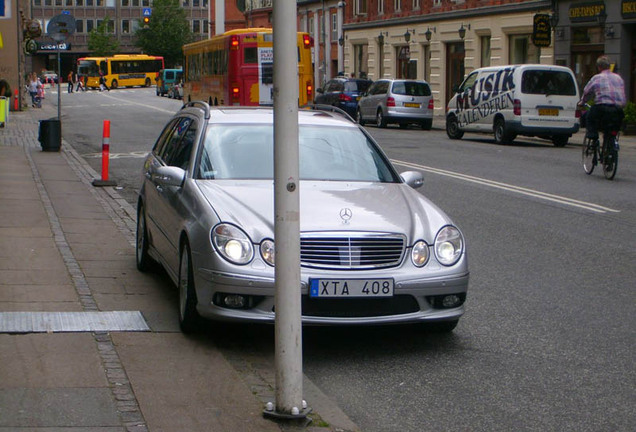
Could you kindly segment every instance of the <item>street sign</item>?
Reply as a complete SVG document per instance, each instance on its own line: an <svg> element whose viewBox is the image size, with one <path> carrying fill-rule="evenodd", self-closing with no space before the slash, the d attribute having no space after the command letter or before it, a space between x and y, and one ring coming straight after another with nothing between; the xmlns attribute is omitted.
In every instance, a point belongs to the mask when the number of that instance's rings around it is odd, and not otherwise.
<svg viewBox="0 0 636 432"><path fill-rule="evenodd" d="M72 15L60 14L53 17L49 22L47 28L47 35L53 39L58 42L64 41L67 37L72 35L75 31L76 27L76 20Z"/></svg>
<svg viewBox="0 0 636 432"><path fill-rule="evenodd" d="M143 8L142 15L142 16L146 17L150 17L152 12L152 9L150 8Z"/></svg>

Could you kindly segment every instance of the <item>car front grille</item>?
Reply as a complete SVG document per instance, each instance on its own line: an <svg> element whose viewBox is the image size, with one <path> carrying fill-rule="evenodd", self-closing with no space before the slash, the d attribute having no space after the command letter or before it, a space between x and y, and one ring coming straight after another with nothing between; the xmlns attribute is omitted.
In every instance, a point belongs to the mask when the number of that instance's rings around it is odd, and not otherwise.
<svg viewBox="0 0 636 432"><path fill-rule="evenodd" d="M393 267L399 265L403 257L405 246L405 239L403 235L375 233L357 233L353 234L329 233L301 234L301 265L305 267L340 269L371 269Z"/></svg>
<svg viewBox="0 0 636 432"><path fill-rule="evenodd" d="M371 299L367 298L327 299L317 299L306 296L302 296L302 316L328 317L347 318L384 316L405 314L417 312L420 310L419 306L415 298L410 295L397 295L390 298L377 298Z"/></svg>

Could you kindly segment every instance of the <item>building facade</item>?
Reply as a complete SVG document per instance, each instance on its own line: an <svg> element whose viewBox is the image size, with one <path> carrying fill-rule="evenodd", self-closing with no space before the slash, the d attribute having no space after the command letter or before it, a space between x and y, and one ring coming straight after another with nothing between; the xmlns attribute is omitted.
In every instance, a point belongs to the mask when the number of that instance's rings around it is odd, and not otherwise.
<svg viewBox="0 0 636 432"><path fill-rule="evenodd" d="M554 33L554 55L556 64L568 66L574 71L580 86L584 85L596 71L595 61L598 56L604 54L610 58L615 71L625 79L627 100L636 101L636 0L606 0L602 1L578 0L559 0L555 9L558 20Z"/></svg>
<svg viewBox="0 0 636 432"><path fill-rule="evenodd" d="M145 13L152 12L152 0L29 0L22 3L25 19L33 19L40 23L44 33L50 20L55 16L61 14L69 14L75 18L76 22L75 32L61 46L61 68L64 77L67 71L75 69L77 59L90 55L88 48L88 37L91 30L96 29L107 16L112 22L110 32L120 43L119 53L141 53L140 49L135 46L135 33L139 26ZM210 8L208 0L180 0L196 40L207 38L210 32ZM45 34L37 39L38 49L28 60L27 69L38 72L44 69L57 71L57 44Z"/></svg>

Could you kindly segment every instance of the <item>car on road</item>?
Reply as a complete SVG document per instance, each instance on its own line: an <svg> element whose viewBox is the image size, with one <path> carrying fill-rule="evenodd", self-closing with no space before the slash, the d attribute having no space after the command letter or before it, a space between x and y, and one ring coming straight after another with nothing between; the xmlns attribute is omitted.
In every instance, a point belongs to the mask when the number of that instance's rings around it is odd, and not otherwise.
<svg viewBox="0 0 636 432"><path fill-rule="evenodd" d="M373 138L346 115L335 110L300 109L298 114L299 148L300 254L301 278L298 288L302 306L302 323L308 325L355 325L420 323L438 331L453 331L463 313L469 278L465 239L458 226L439 208L416 190L424 182L421 173L412 170L399 174ZM276 247L274 208L274 113L272 107L210 107L202 101L187 103L166 125L144 163L137 207L136 266L144 272L160 263L179 290L179 325L184 332L195 331L202 319L274 323Z"/></svg>
<svg viewBox="0 0 636 432"><path fill-rule="evenodd" d="M571 69L564 66L533 64L509 65L480 68L470 73L459 86L454 89L455 94L449 102L446 111L446 128L448 137L452 139L461 139L466 132L491 133L498 144L511 144L518 135L538 137L551 140L555 146L562 147L566 145L570 137L579 130L579 122L580 112L577 105L580 99L575 75Z"/></svg>
<svg viewBox="0 0 636 432"><path fill-rule="evenodd" d="M394 79L382 79L374 82L368 90L362 96L358 102L358 106L355 119L362 125L368 122L375 122L377 127L383 128L390 124L397 124L402 128L406 128L410 124L420 125L423 130L428 130L432 128L434 105L434 100L430 86L426 81L420 80Z"/></svg>
<svg viewBox="0 0 636 432"><path fill-rule="evenodd" d="M58 81L58 76L56 72L47 70L43 70L39 77L41 82L45 84L47 83L51 84L59 82Z"/></svg>
<svg viewBox="0 0 636 432"><path fill-rule="evenodd" d="M336 106L349 114L353 118L355 118L358 102L360 95L366 91L373 82L367 79L338 77L326 82L325 87L316 89L317 94L314 100L314 104L323 104Z"/></svg>

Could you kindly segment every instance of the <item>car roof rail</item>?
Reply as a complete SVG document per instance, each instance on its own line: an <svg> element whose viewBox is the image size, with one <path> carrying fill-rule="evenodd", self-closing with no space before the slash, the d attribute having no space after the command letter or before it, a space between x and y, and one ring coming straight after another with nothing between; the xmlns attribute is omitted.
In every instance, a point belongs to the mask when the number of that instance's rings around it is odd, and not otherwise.
<svg viewBox="0 0 636 432"><path fill-rule="evenodd" d="M345 118L353 123L357 123L348 113L341 109L337 107L332 105L320 104L313 104L309 103L304 105L299 108L304 109L311 109L315 110L324 111L337 114Z"/></svg>
<svg viewBox="0 0 636 432"><path fill-rule="evenodd" d="M191 107L195 107L199 106L204 110L205 114L205 118L206 120L210 118L210 107L206 102L202 101L190 101L183 105L182 109L185 108Z"/></svg>

